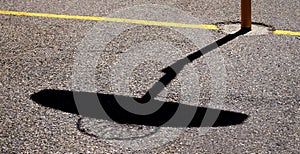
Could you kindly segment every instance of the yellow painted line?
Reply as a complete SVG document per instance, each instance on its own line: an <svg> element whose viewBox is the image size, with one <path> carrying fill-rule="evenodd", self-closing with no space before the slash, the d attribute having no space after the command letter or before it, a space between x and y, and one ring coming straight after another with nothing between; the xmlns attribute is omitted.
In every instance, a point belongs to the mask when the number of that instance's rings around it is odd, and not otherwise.
<svg viewBox="0 0 300 154"><path fill-rule="evenodd" d="M110 18L106 17L90 16L69 15L56 14L40 13L26 12L10 11L0 10L0 15L14 15L19 16L40 17L52 18L67 19L85 20L98 21L116 22L121 23L128 23L144 25L151 25L169 27L193 28L198 29L204 29L219 30L218 26L214 25L196 24L188 24L180 23L168 22L164 22L145 20L130 19L120 18ZM289 31L285 30L276 30L272 32L274 33L272 34L279 35L283 35L300 36L300 32Z"/></svg>
<svg viewBox="0 0 300 154"><path fill-rule="evenodd" d="M300 36L300 32L289 31L285 30L276 30L272 33L278 35L287 35Z"/></svg>
<svg viewBox="0 0 300 154"><path fill-rule="evenodd" d="M113 22L124 23L128 23L146 25L151 25L160 26L173 27L190 28L207 29L218 30L218 27L215 25L194 24L175 23L171 22L161 22L157 21L141 20L132 19L114 18L101 17L93 16L86 16L70 15L52 14L42 13L22 12L12 11L8 11L0 10L0 14L7 15L25 16L36 17L58 18L63 19L72 19L83 20L102 21Z"/></svg>

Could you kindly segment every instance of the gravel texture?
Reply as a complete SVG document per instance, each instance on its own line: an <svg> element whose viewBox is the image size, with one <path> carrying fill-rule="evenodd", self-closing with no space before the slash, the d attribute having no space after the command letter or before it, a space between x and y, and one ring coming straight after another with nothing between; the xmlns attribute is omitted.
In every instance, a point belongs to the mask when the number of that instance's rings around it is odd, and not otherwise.
<svg viewBox="0 0 300 154"><path fill-rule="evenodd" d="M74 64L74 59L78 45L84 38L86 34L97 22L59 19L54 19L0 15L0 129L0 141L1 153L296 153L300 153L300 79L300 62L299 37L295 36L271 35L241 36L228 43L194 62L186 68L196 68L196 76L189 75L191 69L183 70L156 99L177 102L184 96L192 100L199 106L208 106L214 96L210 91L214 84L212 80L211 69L220 69L209 65L214 57L222 56L226 74L226 82L222 83L226 88L224 103L216 107L221 109L244 113L250 116L243 124L234 126L211 128L162 128L132 125L121 125L111 122L84 117L41 106L30 99L30 95L44 89L72 90L72 76ZM167 42L182 54L161 58L167 60L161 62L146 60L134 68L128 80L130 91L117 93L139 98L163 73L158 71L167 66L166 62L200 49L181 33L165 27L149 26L139 26L122 33L106 44L104 52L98 55L99 60L96 69L96 87L95 92L108 93L113 93L111 78L111 71L119 56L135 51L133 47L147 41ZM120 9L143 4L159 4L183 10L198 18L205 19L204 23L209 24L239 20L239 1L221 1L217 0L207 1L163 1L159 0L149 1L143 0L125 1L121 0L113 1L98 1L94 0L80 1L74 0L66 2L58 1L13 1L0 1L0 10L7 10L65 14L106 16ZM281 0L263 1L253 0L253 20L273 27L277 29L300 31L299 22L299 8L300 2L296 0L285 1ZM154 145L154 148L137 150L135 145L129 146L119 146L122 142L117 139L150 136L160 131L167 136L160 136L161 142L142 140L133 144ZM183 78L188 79L195 88L200 89L196 96L192 94L181 93L181 88L185 86L179 82ZM221 32L207 30L210 43L226 35ZM109 142L112 137L117 142Z"/></svg>

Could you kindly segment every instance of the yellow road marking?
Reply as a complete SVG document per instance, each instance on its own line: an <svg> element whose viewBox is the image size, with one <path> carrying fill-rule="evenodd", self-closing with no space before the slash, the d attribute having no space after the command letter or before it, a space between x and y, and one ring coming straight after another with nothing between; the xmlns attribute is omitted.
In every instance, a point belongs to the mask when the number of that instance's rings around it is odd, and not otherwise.
<svg viewBox="0 0 300 154"><path fill-rule="evenodd" d="M218 27L214 25L193 24L176 23L170 22L161 22L157 21L141 20L132 19L114 18L101 17L93 16L88 16L68 15L54 14L38 13L24 12L8 11L0 10L0 14L9 15L23 16L40 17L56 18L67 19L89 20L98 21L118 22L121 23L129 23L145 25L165 26L170 27L192 28L207 29L218 30Z"/></svg>
<svg viewBox="0 0 300 154"><path fill-rule="evenodd" d="M43 17L50 18L71 19L83 20L100 21L114 22L123 23L128 23L144 25L153 25L157 26L174 27L204 29L219 30L218 26L214 25L196 24L186 24L182 23L166 22L153 21L145 20L130 19L120 18L109 18L107 17L89 16L69 15L55 14L42 13L24 12L10 11L0 10L0 14L5 15L27 16L32 17ZM276 30L272 32L274 33L272 34L281 35L285 35L300 36L300 32L296 32L284 30Z"/></svg>
<svg viewBox="0 0 300 154"><path fill-rule="evenodd" d="M300 36L300 32L296 32L284 30L276 30L272 33L278 35L287 35Z"/></svg>

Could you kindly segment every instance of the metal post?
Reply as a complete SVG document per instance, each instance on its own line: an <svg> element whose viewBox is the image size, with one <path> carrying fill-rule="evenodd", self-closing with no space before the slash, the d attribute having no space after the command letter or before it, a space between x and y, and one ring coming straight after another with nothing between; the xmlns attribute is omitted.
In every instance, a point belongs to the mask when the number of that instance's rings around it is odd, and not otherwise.
<svg viewBox="0 0 300 154"><path fill-rule="evenodd" d="M244 29L251 30L251 23L252 25L251 16L251 0L241 0L241 28Z"/></svg>

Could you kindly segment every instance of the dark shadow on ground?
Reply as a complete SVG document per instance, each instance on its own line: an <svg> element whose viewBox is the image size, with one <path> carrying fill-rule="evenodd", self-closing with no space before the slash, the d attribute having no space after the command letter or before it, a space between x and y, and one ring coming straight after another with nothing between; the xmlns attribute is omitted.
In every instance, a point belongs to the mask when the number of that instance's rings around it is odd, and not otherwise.
<svg viewBox="0 0 300 154"><path fill-rule="evenodd" d="M118 123L123 124L133 124L142 125L153 126L176 127L214 127L235 125L243 123L243 121L247 119L247 115L240 113L233 112L215 109L211 109L203 107L192 106L188 105L171 102L163 102L155 100L154 104L155 103L162 105L157 111L151 114L147 115L138 115L127 111L121 107L115 97L125 100L132 99L131 97L96 93L78 92L67 91L59 90L43 90L39 92L32 95L31 99L41 105L66 112L75 114L79 114L74 97L74 95L78 95L83 98L91 98L97 96L101 105L105 112L103 113L99 113L102 110L96 111L97 113L92 113L95 111L85 112L80 114L87 117L88 117L106 120L112 120ZM168 120L172 118L179 106L179 104L182 111L183 109L186 113L195 112L195 113L189 125L183 125L180 121L170 124L164 125ZM213 125L209 124L201 124L205 114L208 109L212 113L220 113L217 119ZM86 106L94 104L89 102L93 100L86 99ZM179 119L185 118L185 115L181 115L183 116ZM130 104L134 102L126 102ZM102 115L108 115L106 116L100 116Z"/></svg>
<svg viewBox="0 0 300 154"><path fill-rule="evenodd" d="M252 29L240 29L240 30L233 34L226 35L226 36L222 38L195 52L177 61L171 65L161 70L161 71L165 73L165 75L160 78L159 81L154 84L145 94L142 98L138 98L135 100L141 103L147 103L147 102L155 97L175 78L186 65L201 57L205 54L212 51L217 48L231 41L241 35L248 33Z"/></svg>
<svg viewBox="0 0 300 154"><path fill-rule="evenodd" d="M132 124L154 126L175 127L212 127L227 126L241 124L249 117L245 114L222 110L187 105L174 102L162 102L154 99L177 75L187 64L192 62L207 53L223 45L239 36L250 31L246 29L241 29L241 30L233 34L228 35L193 53L179 60L173 64L162 70L165 74L160 80L153 85L143 97L139 98L134 98L126 96L121 96L109 94L77 92L58 90L43 90L35 94L31 95L31 99L37 103L42 105L48 107L70 113L79 114L88 117L107 120L112 120L121 124ZM122 104L129 106L137 102L144 104L151 102L161 107L153 113L146 115L135 114L126 110L119 104L121 99ZM179 107L187 114L195 112L189 124L181 123L187 118L185 114L181 114L179 118L175 122L166 124L174 115ZM212 117L212 121L208 123L202 119L206 119L207 113L213 117L212 113L219 116L216 119ZM78 104L81 110L83 108L89 109L84 111L78 111ZM102 110L98 110L100 105ZM94 101L96 97L97 101Z"/></svg>

